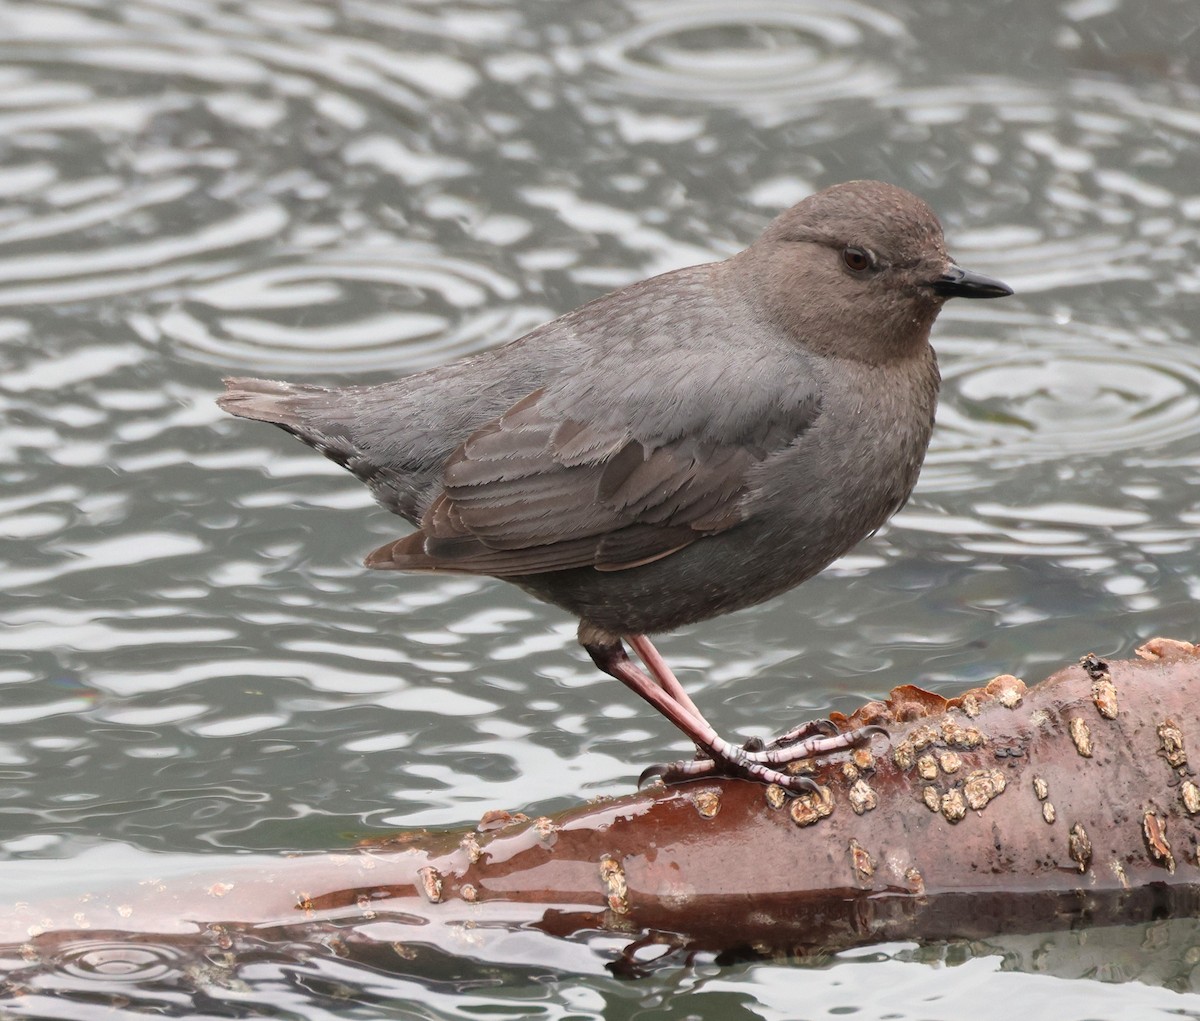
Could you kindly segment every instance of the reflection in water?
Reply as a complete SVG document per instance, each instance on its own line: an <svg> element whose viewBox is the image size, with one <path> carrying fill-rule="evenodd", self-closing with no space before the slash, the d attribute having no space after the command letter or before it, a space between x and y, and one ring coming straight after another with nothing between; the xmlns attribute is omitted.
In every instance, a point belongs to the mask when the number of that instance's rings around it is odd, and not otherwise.
<svg viewBox="0 0 1200 1021"><path fill-rule="evenodd" d="M495 1012L503 1002L519 1003L525 1017L596 1020L637 1015L648 994L655 1000L655 1017L789 1018L802 988L808 1016L853 1012L873 1016L954 1018L980 1012L980 1004L998 996L1037 1015L1048 1004L1070 1004L1068 1017L1176 1016L1182 1001L1177 994L1200 992L1192 948L1200 937L1195 919L1179 919L1142 926L1002 937L987 941L888 945L804 958L746 953L718 954L680 950L669 933L653 933L637 939L594 932L574 940L553 939L533 931L463 926L425 938L410 928L386 922L281 941L268 934L256 938L218 928L199 939L157 943L150 939L82 938L61 945L45 958L32 945L0 962L10 980L0 1002L12 1017L141 1017L149 1010L159 1017L380 1016L361 1012L422 1004L420 1016L457 1018ZM922 990L920 1012L905 1013L897 990ZM235 1004L244 1006L245 1014L229 1014ZM982 1017L1001 1017L984 1006Z"/></svg>
<svg viewBox="0 0 1200 1021"><path fill-rule="evenodd" d="M686 751L574 652L569 620L488 581L368 576L357 561L398 527L335 468L277 438L221 420L212 400L220 373L379 379L483 348L630 279L741 248L776 209L833 180L879 176L923 194L941 214L955 255L1018 286L1018 306L948 311L937 326L945 386L931 458L913 501L888 530L801 591L662 646L723 731L766 733L780 714L813 715L911 679L948 687L1011 669L1030 680L1079 652L1124 653L1152 632L1195 637L1199 374L1195 345L1200 155L1190 4L1141 2L969 5L948 14L878 2L631 3L533 0L322 3L0 0L0 560L6 596L0 616L0 798L7 856L73 859L97 839L168 853L333 847L381 826L454 824L495 806L543 812L632 783L632 763ZM307 963L249 956L235 973L101 933L27 994L25 1016L45 1016L70 988L77 1017L118 984L130 1006L214 1015L238 998L281 1015L388 1010L456 1018L501 1002L520 1015L632 1017L649 997L663 1016L783 1017L855 1008L930 1018L974 982L971 1008L1058 1018L1084 1013L1095 984L1025 986L996 963L1086 976L1087 947L1056 936L1049 958L1031 944L940 971L913 967L911 947L838 957L826 970L702 961L627 986L601 971L629 940L536 941L536 957L505 966L508 932L481 945L466 930L456 948L422 952L386 977L315 950ZM1146 967L1100 971L1188 990L1185 930L1110 930L1115 960L1147 944ZM1153 988L1108 988L1092 1015L1150 1016L1167 1002Z"/></svg>

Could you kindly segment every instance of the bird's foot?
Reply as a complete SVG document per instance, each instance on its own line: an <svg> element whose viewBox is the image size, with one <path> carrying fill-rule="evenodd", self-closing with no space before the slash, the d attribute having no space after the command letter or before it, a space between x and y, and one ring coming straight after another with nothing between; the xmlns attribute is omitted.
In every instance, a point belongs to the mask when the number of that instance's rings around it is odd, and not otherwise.
<svg viewBox="0 0 1200 1021"><path fill-rule="evenodd" d="M815 791L817 785L794 765L819 755L849 749L865 743L876 733L885 733L880 727L868 726L841 733L831 721L820 720L800 726L767 743L754 739L741 748L721 738L693 703L653 645L644 635L630 635L628 640L650 672L646 672L630 659L619 637L598 631L582 622L579 639L596 664L646 700L692 740L699 751L695 760L652 766L639 777L639 786L653 777L669 783L707 776L737 777L779 786L795 793Z"/></svg>
<svg viewBox="0 0 1200 1021"><path fill-rule="evenodd" d="M716 758L704 757L653 765L644 770L638 780L638 787L657 779L666 785L706 777L729 777L752 780L764 784L775 784L793 793L803 793L817 791L817 784L807 776L785 773L750 760L744 751L735 746L733 755Z"/></svg>
<svg viewBox="0 0 1200 1021"><path fill-rule="evenodd" d="M754 762L776 766L814 757L851 749L867 744L874 735L888 736L885 728L873 725L856 728L842 732L830 720L818 720L804 725L776 738L761 748L746 749L748 758Z"/></svg>
<svg viewBox="0 0 1200 1021"><path fill-rule="evenodd" d="M639 786L654 778L669 784L702 777L736 777L779 786L794 793L814 792L818 785L807 776L774 768L861 746L877 734L887 735L883 727L867 726L841 732L829 720L819 720L794 729L768 743L754 737L739 748L721 740L715 748L702 750L695 759L651 766L639 776Z"/></svg>
<svg viewBox="0 0 1200 1021"><path fill-rule="evenodd" d="M836 725L831 719L822 718L806 722L786 732L775 737L768 743L763 743L761 747L753 750L760 751L767 747L773 748L788 747L815 735L836 735L840 733ZM758 740L761 744L761 739L751 739L751 741Z"/></svg>

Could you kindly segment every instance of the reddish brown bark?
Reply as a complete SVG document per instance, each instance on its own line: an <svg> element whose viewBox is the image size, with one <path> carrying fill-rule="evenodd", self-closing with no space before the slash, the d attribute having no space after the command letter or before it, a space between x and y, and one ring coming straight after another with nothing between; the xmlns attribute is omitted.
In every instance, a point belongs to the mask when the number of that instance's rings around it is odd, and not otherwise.
<svg viewBox="0 0 1200 1021"><path fill-rule="evenodd" d="M885 725L891 737L820 767L813 776L828 795L784 798L782 792L742 781L700 781L580 806L551 819L490 813L472 830L436 834L418 832L333 853L215 863L212 871L180 880L146 876L137 884L44 902L0 905L0 940L32 963L83 932L237 950L252 932L256 942L328 936L366 956L434 938L437 927L465 922L526 923L563 936L587 929L669 933L682 944L718 948L833 949L877 940L958 938L1195 913L1200 896L1197 842L1200 796L1188 759L1200 733L1200 649L1160 638L1139 649L1139 659L1105 664L1089 657L1030 689L1008 676L950 700L906 685L839 723Z"/></svg>

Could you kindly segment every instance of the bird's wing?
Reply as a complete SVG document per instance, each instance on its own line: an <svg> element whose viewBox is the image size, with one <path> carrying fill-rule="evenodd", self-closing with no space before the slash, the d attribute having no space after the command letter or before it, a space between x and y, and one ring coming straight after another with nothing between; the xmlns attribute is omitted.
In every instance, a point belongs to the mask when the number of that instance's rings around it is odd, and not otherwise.
<svg viewBox="0 0 1200 1021"><path fill-rule="evenodd" d="M432 502L414 534L376 549L365 561L371 568L458 571L504 577L589 566L599 570L623 570L663 558L702 538L731 528L753 512L747 489L750 470L771 453L790 444L818 415L815 390L775 382L752 393L757 406L747 415L744 398L737 419L717 406L706 416L703 399L690 403L669 435L640 435L609 404L593 408L577 394L540 388L473 433L446 461L442 491ZM735 405L746 394L726 393Z"/></svg>

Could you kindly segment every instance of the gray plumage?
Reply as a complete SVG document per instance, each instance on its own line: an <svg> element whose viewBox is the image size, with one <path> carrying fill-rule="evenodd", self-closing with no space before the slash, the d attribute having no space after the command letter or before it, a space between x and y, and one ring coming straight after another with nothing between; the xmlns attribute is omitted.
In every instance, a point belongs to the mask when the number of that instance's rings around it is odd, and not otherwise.
<svg viewBox="0 0 1200 1021"><path fill-rule="evenodd" d="M753 245L727 260L667 273L601 297L502 347L384 384L337 388L233 378L219 404L233 415L277 424L344 466L369 486L381 505L415 524L418 530L369 554L367 566L384 569L462 571L501 577L580 617L586 633L611 637L658 632L760 602L803 582L875 530L910 497L929 440L940 379L928 332L948 296L991 297L1010 292L1002 284L958 269L947 257L938 220L924 202L901 189L876 182L851 182L815 194L777 217Z"/></svg>

